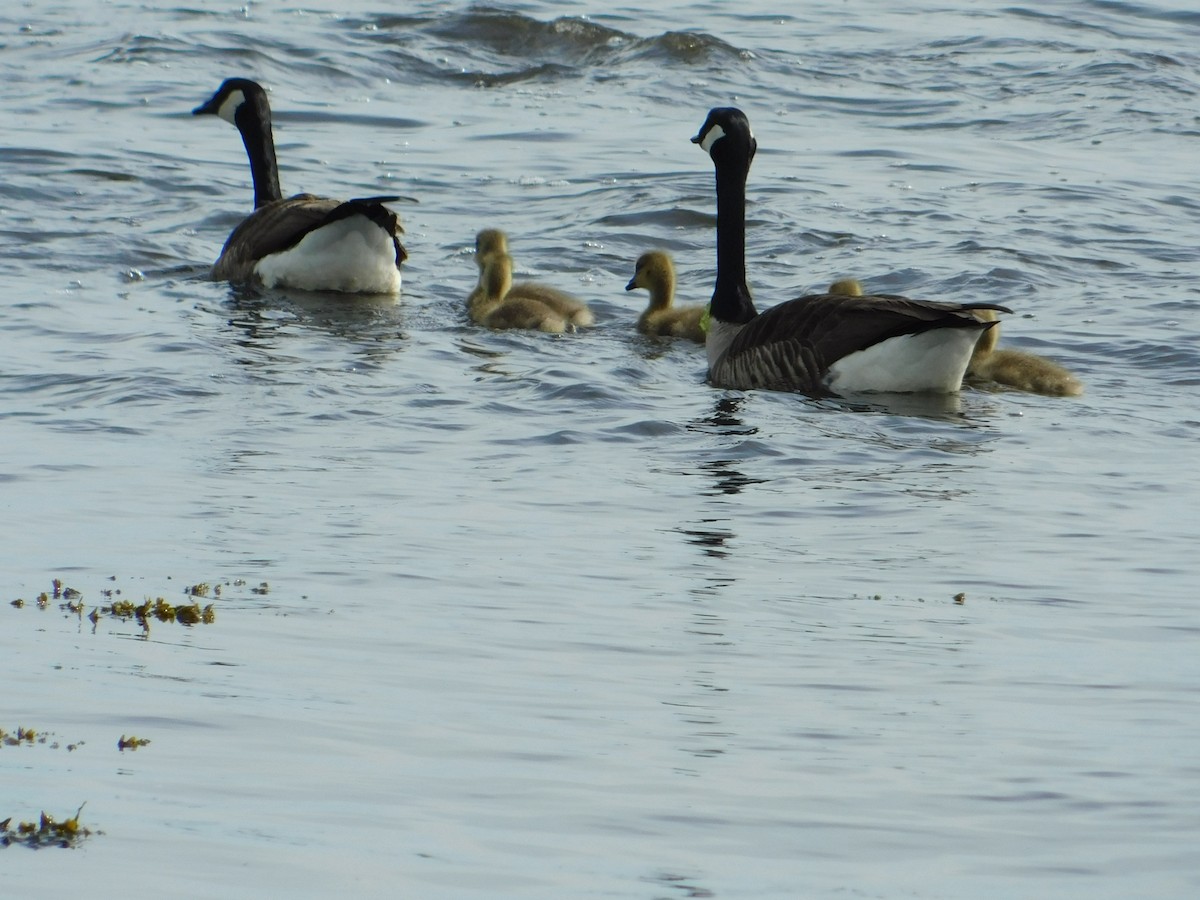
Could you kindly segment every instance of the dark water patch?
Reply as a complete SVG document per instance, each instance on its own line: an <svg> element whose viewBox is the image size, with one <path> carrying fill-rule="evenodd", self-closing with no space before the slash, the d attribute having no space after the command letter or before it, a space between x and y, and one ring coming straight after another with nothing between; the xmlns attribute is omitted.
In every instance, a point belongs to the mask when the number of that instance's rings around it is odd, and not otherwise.
<svg viewBox="0 0 1200 900"><path fill-rule="evenodd" d="M724 62L744 63L753 57L748 51L741 50L714 36L700 32L669 31L657 36L630 40L623 45L619 51L613 54L610 62L627 64L634 63L675 64L694 66Z"/></svg>
<svg viewBox="0 0 1200 900"><path fill-rule="evenodd" d="M497 72L469 71L455 73L449 76L453 80L465 83L475 87L484 88L502 87L528 81L559 81L580 76L579 70L556 63L544 63L519 69Z"/></svg>
<svg viewBox="0 0 1200 900"><path fill-rule="evenodd" d="M308 110L272 111L273 120L283 123L306 123L346 127L360 127L368 131L381 130L414 130L430 126L429 120L389 116L387 117L348 113L339 106L328 111L322 110Z"/></svg>
<svg viewBox="0 0 1200 900"><path fill-rule="evenodd" d="M538 55L552 55L576 64L585 62L593 53L628 38L624 33L587 19L565 16L545 22L519 13L477 5L464 13L434 19L425 30L429 34L458 43L463 42L485 48L501 55L526 58Z"/></svg>
<svg viewBox="0 0 1200 900"><path fill-rule="evenodd" d="M596 224L608 228L618 228L636 226L658 226L664 229L680 229L713 228L715 224L715 215L680 206L675 206L670 208L660 209L642 209L626 213L617 213L605 215L596 220Z"/></svg>
<svg viewBox="0 0 1200 900"><path fill-rule="evenodd" d="M719 38L700 31L670 31L644 39L589 19L564 16L545 21L515 11L477 6L466 11L428 17L383 15L352 25L378 33L377 43L403 44L403 48L390 50L404 70L421 78L442 79L484 87L498 87L528 81L559 81L589 74L602 79L643 71L646 65L701 66L719 60L742 60L746 55Z"/></svg>
<svg viewBox="0 0 1200 900"><path fill-rule="evenodd" d="M565 142L579 140L580 136L576 134L548 129L544 130L492 133L469 136L467 140L489 141L498 140L540 143Z"/></svg>
<svg viewBox="0 0 1200 900"><path fill-rule="evenodd" d="M1095 32L1110 37L1122 37L1120 33L1113 28L1103 25L1093 17L1085 18L1073 18L1043 9L1032 9L1025 7L1011 7L1002 11L1006 14L1019 19L1027 19L1045 25L1051 25L1062 28L1063 32Z"/></svg>
<svg viewBox="0 0 1200 900"><path fill-rule="evenodd" d="M1098 10L1128 19L1145 20L1200 27L1200 12L1193 9L1181 9L1165 6L1126 2L1119 0L1091 0L1084 4Z"/></svg>

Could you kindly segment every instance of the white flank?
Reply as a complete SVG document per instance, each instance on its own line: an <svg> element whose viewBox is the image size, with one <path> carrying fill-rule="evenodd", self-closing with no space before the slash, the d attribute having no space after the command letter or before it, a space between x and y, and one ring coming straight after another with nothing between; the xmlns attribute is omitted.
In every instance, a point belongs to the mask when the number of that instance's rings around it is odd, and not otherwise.
<svg viewBox="0 0 1200 900"><path fill-rule="evenodd" d="M725 136L725 132L720 125L715 125L705 133L700 143L700 145L706 153L711 153L711 147L716 141Z"/></svg>
<svg viewBox="0 0 1200 900"><path fill-rule="evenodd" d="M980 333L972 328L939 328L917 334L895 337L844 357L831 366L825 380L826 386L837 393L875 392L919 392L952 393L960 390L964 373Z"/></svg>
<svg viewBox="0 0 1200 900"><path fill-rule="evenodd" d="M384 230L364 216L354 215L312 231L290 250L264 257L256 266L255 271L266 287L285 287L303 290L354 293L396 293L400 290L401 276L395 262L395 249L392 239Z"/></svg>

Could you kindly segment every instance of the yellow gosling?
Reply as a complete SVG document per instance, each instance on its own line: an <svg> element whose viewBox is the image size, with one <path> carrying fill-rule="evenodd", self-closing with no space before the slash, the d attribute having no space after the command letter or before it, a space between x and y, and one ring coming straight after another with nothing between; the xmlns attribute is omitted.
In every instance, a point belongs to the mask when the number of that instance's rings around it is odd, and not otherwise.
<svg viewBox="0 0 1200 900"><path fill-rule="evenodd" d="M549 333L564 333L569 324L561 314L547 305L531 298L511 297L512 261L506 252L491 252L477 259L480 271L478 284L468 297L467 305L470 318L477 324L494 329L514 329L537 330Z"/></svg>
<svg viewBox="0 0 1200 900"><path fill-rule="evenodd" d="M584 301L567 292L542 283L525 281L511 284L507 296L511 299L529 299L548 307L560 315L569 327L586 327L594 324L594 316ZM508 254L508 243L506 233L499 229L489 228L480 231L476 237L476 258L480 265L487 256L495 253Z"/></svg>
<svg viewBox="0 0 1200 900"><path fill-rule="evenodd" d="M1083 383L1065 368L1047 359L1025 351L997 347L1000 325L995 325L980 337L966 371L966 380L974 383L992 382L1024 391L1050 396L1079 396L1084 392ZM976 310L976 316L984 321L996 321L995 313L990 310Z"/></svg>
<svg viewBox="0 0 1200 900"><path fill-rule="evenodd" d="M830 285L828 293L844 296L859 297L864 296L864 290L862 284L856 279L852 278L838 279Z"/></svg>
<svg viewBox="0 0 1200 900"><path fill-rule="evenodd" d="M704 344L706 337L706 330L701 323L707 309L706 305L673 307L676 279L672 258L665 251L651 251L641 255L635 265L635 274L626 287L626 292L639 288L648 290L650 295L649 305L637 320L637 330L645 335L680 337Z"/></svg>

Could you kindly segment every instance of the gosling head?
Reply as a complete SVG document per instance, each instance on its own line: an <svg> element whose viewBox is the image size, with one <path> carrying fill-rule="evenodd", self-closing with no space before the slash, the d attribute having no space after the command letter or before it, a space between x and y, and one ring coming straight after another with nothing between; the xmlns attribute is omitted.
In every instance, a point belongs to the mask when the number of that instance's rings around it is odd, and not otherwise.
<svg viewBox="0 0 1200 900"><path fill-rule="evenodd" d="M477 264L482 268L484 259L489 255L497 253L504 254L508 252L506 233L498 229L489 228L479 231L476 236L475 247Z"/></svg>
<svg viewBox="0 0 1200 900"><path fill-rule="evenodd" d="M644 253L636 260L634 276L628 283L625 289L629 291L640 288L651 289L655 281L674 274L672 259L666 252L657 250Z"/></svg>
<svg viewBox="0 0 1200 900"><path fill-rule="evenodd" d="M827 293L831 294L852 297L859 297L864 296L864 291L862 285L857 279L851 278L846 278L832 282Z"/></svg>

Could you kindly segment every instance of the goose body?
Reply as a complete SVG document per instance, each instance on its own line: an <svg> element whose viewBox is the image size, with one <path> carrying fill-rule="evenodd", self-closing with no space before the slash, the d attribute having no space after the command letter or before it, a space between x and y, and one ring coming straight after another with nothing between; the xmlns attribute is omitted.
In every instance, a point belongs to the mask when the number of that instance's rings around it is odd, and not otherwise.
<svg viewBox="0 0 1200 900"><path fill-rule="evenodd" d="M506 252L495 250L477 258L479 273L478 284L468 297L468 315L476 324L495 329L515 329L538 330L550 333L564 333L571 324L561 312L535 298L511 296L512 278L512 259Z"/></svg>
<svg viewBox="0 0 1200 900"><path fill-rule="evenodd" d="M1008 312L1007 308L989 303L951 303L917 300L894 295L812 294L778 304L760 314L753 303L745 276L745 184L757 145L744 112L734 108L713 108L694 140L713 158L716 174L717 214L717 275L711 305L711 322L706 343L710 384L724 388L791 390L814 394L872 392L925 392L946 393L957 392L978 339L996 323L979 319L972 311L981 309Z"/></svg>
<svg viewBox="0 0 1200 900"><path fill-rule="evenodd" d="M341 200L305 194L284 198L281 193L271 125L271 113L265 90L249 79L227 79L210 100L193 110L193 115L214 114L236 126L241 134L250 163L255 195L255 210L233 230L211 272L213 279L295 289L349 293L395 293L401 288L400 266L407 255L399 239L403 230L395 213L383 205L397 197L372 197Z"/></svg>
<svg viewBox="0 0 1200 900"><path fill-rule="evenodd" d="M650 295L649 305L637 320L637 330L645 335L681 337L703 344L706 340L706 332L702 325L702 320L706 311L706 305L673 307L676 278L672 259L665 251L650 251L641 255L636 262L634 275L625 288L627 292L640 288L648 290Z"/></svg>
<svg viewBox="0 0 1200 900"><path fill-rule="evenodd" d="M594 324L594 316L584 301L565 291L537 282L520 282L510 283L510 287L507 293L507 299L514 301L519 299L530 300L548 307L558 313L569 327L586 327ZM476 237L476 258L481 261L494 254L508 255L507 235L501 230L489 228L480 231ZM512 262L510 256L508 264L511 272Z"/></svg>

